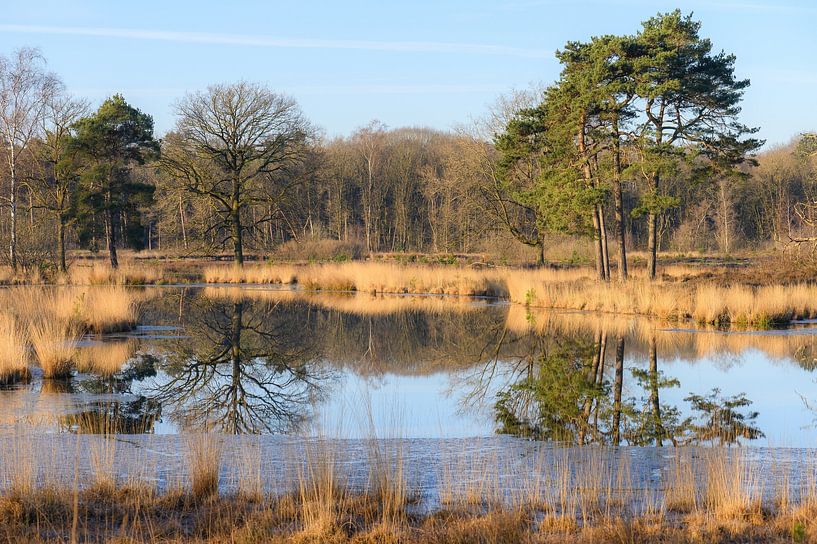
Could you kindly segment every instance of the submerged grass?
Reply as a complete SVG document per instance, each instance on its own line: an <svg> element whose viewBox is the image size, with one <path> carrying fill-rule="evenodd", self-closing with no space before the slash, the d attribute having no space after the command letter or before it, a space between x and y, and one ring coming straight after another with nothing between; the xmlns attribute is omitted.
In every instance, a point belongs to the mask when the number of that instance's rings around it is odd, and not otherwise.
<svg viewBox="0 0 817 544"><path fill-rule="evenodd" d="M29 434L19 433L4 458L19 464L13 471L6 462L4 486L0 492L0 540L43 542L71 540L77 534L83 541L160 542L334 542L341 543L410 542L505 542L552 543L585 542L677 543L686 542L810 542L817 534L815 492L809 490L809 474L801 474L785 502L761 496L762 480L774 491L793 482L781 479L754 463L741 448L694 448L677 450L663 485L644 488L644 482L631 475L627 453L613 455L615 450L602 448L570 448L550 450L551 456L536 465L536 473L522 472L511 481L488 480L477 493L472 486L447 485L448 499L429 509L407 499L408 473L403 471L403 449L390 439L369 447L374 478L363 488L352 487L338 441L310 440L296 459L278 461L294 463L293 470L285 470L282 491L268 495L253 484L253 493L218 488L219 474L228 457L222 435L197 435L183 440L188 452L184 457L190 486L168 486L161 492L147 482L113 476L131 468L117 464L117 448L111 434L91 437L91 478L80 477L77 468L66 468L78 476L57 478L37 464L55 461L34 452L39 447ZM484 457L482 463L469 467L469 473L489 475L497 471ZM252 443L243 440L232 442L238 449ZM253 443L252 454L264 455ZM533 485L517 485L529 477Z"/></svg>

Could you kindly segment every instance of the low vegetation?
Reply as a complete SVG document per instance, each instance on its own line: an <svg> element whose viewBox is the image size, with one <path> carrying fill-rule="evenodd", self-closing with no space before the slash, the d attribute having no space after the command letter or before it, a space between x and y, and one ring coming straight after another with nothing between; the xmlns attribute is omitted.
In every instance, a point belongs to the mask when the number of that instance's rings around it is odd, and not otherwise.
<svg viewBox="0 0 817 544"><path fill-rule="evenodd" d="M297 284L304 290L329 291L352 291L374 294L435 294L498 297L532 307L650 316L672 321L691 321L700 324L764 327L817 316L817 286L809 283L759 286L729 283L726 270L676 266L667 268L662 281L650 281L637 275L627 282L600 282L591 278L592 270L584 268L556 269L472 268L356 262L352 263L309 265L250 265L243 267L217 266L204 269L204 279L209 283ZM706 275L717 274L714 281Z"/></svg>
<svg viewBox="0 0 817 544"><path fill-rule="evenodd" d="M143 264L127 263L120 264L115 270L108 265L93 263L86 266L78 265L71 267L68 274L64 279L72 285L143 285L163 283L165 279L162 267Z"/></svg>
<svg viewBox="0 0 817 544"><path fill-rule="evenodd" d="M42 369L44 378L66 378L71 374L77 349L77 341L80 335L77 329L69 322L64 322L51 319L36 323L32 323L30 327L30 335L32 347L39 365Z"/></svg>
<svg viewBox="0 0 817 544"><path fill-rule="evenodd" d="M26 330L18 326L16 320L11 316L0 314L0 384L6 384L22 380L29 376L27 345L28 334Z"/></svg>
<svg viewBox="0 0 817 544"><path fill-rule="evenodd" d="M98 348L79 348L78 341L86 334L98 334L129 330L136 324L138 315L137 294L123 287L115 286L81 288L75 287L11 287L0 292L0 382L9 383L28 377L29 352L42 370L44 378L66 378L78 365L86 370L93 369L105 374L116 372L128 358L127 348L118 347Z"/></svg>
<svg viewBox="0 0 817 544"><path fill-rule="evenodd" d="M236 461L228 468L223 435L202 435L186 438L189 449L176 480L159 487L147 460L133 458L124 466L115 461L117 450L107 434L90 436L84 443L91 461L87 475L69 467L60 477L46 461L51 455L37 448L32 437L20 433L4 445L26 460L19 474L7 467L0 497L0 537L6 541L171 542L335 542L339 543L428 542L564 543L569 542L808 542L817 537L814 515L817 498L813 464L796 475L781 464L765 468L751 460L746 450L719 448L679 448L660 472L660 481L649 483L629 464L629 457L604 448L538 450L531 471L509 482L496 476L507 459L484 457L475 461L459 451L445 453L435 487L420 495L403 465L406 461L400 440L371 440L366 450L372 471L367 484L354 484L345 468L345 451L334 441L305 442L300 456L282 462L291 464L284 481L274 482L278 492L266 492L258 466L240 461L246 454L261 455L257 445L241 438L233 442Z"/></svg>
<svg viewBox="0 0 817 544"><path fill-rule="evenodd" d="M78 350L75 358L77 371L91 373L102 376L111 376L120 371L130 358L134 355L136 348L135 342L130 341L116 341L95 343L91 345L85 346Z"/></svg>

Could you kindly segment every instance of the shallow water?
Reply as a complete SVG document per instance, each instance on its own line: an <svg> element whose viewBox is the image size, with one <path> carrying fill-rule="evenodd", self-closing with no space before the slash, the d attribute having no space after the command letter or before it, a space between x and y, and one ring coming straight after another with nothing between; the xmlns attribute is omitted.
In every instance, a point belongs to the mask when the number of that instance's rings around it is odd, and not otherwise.
<svg viewBox="0 0 817 544"><path fill-rule="evenodd" d="M254 287L147 287L138 330L82 342L89 357L121 357L122 370L107 378L89 371L62 382L40 380L36 372L31 383L0 391L0 429L30 428L49 433L84 433L112 427L124 434L175 434L199 431L356 439L401 437L416 440L490 439L499 431L549 441L631 445L737 442L748 446L817 447L817 435L811 403L817 405L817 385L814 377L817 324L803 321L786 330L755 332L698 331L629 317L597 316L574 312L534 312L506 303L456 298L304 293L290 290ZM696 410L691 395L699 395L699 407L708 402L708 410ZM616 402L616 378L622 381L620 400ZM722 409L739 400L726 419ZM706 400L714 387L721 393ZM623 358L616 351L623 342Z"/></svg>

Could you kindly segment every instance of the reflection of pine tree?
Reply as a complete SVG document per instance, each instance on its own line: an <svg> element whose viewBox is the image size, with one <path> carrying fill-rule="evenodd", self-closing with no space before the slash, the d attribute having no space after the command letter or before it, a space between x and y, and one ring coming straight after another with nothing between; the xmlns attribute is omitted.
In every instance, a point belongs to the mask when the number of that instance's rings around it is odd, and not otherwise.
<svg viewBox="0 0 817 544"><path fill-rule="evenodd" d="M665 404L660 401L659 390L681 386L676 378L667 378L661 370L650 371L641 369L632 369L632 374L639 388L646 393L638 399L632 398L623 403L622 410L623 420L625 424L622 434L626 441L632 445L642 446L655 444L660 445L665 439L676 445L682 440L689 422L681 419L680 410L675 406Z"/></svg>
<svg viewBox="0 0 817 544"><path fill-rule="evenodd" d="M598 413L603 421L609 413L608 409L601 410L598 404L607 400L609 386L598 379L596 370L598 343L569 341L548 353L544 353L537 359L534 370L518 382L498 394L495 406L495 419L499 425L498 432L546 440L577 442L582 435L596 441L603 440L604 432L589 420L587 406L595 404Z"/></svg>
<svg viewBox="0 0 817 544"><path fill-rule="evenodd" d="M156 376L157 358L149 353L137 353L123 370L108 377L98 376L76 382L75 387L69 382L64 382L68 388L65 393L81 392L93 395L122 395L121 400L106 400L90 403L87 408L61 417L60 421L65 428L78 433L104 434L109 433L140 434L152 432L154 424L161 419L161 403L140 394L134 394L132 387L134 383Z"/></svg>
<svg viewBox="0 0 817 544"><path fill-rule="evenodd" d="M739 410L753 404L744 393L725 398L721 397L721 392L719 388L714 388L706 396L693 394L684 399L691 403L692 410L698 413L699 423L689 425L692 432L691 440L703 442L719 443L720 445L736 443L739 438L752 439L760 438L765 436L761 430L754 426L758 413L754 411L743 413Z"/></svg>

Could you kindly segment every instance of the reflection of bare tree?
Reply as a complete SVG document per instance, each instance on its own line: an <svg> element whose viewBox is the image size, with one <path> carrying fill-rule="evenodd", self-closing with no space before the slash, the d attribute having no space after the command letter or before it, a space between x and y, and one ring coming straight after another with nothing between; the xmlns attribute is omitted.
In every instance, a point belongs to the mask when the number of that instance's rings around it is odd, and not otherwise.
<svg viewBox="0 0 817 544"><path fill-rule="evenodd" d="M255 305L243 301L220 303L199 299L204 311L192 315L186 326L189 336L175 344L163 367L168 379L158 380L149 395L160 403L176 422L184 428L213 429L229 433L275 433L290 432L300 427L308 417L312 403L320 396L323 381L328 377L321 367L316 339L300 321L278 304Z"/></svg>

